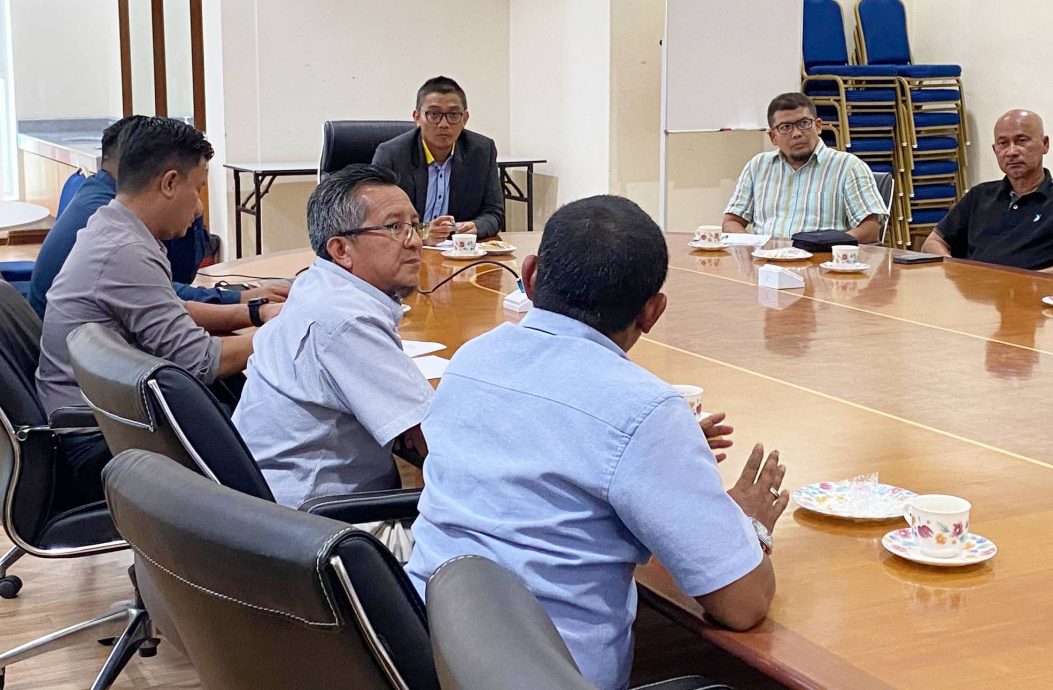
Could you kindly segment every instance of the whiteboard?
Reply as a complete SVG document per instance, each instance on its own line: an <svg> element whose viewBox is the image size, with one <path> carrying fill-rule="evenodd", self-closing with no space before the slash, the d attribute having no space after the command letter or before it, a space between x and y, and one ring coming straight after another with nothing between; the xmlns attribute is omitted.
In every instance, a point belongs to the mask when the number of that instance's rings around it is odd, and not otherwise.
<svg viewBox="0 0 1053 690"><path fill-rule="evenodd" d="M666 0L665 77L665 113L664 130L668 132L766 128L766 108L771 99L782 92L799 91L802 57L803 0Z"/></svg>

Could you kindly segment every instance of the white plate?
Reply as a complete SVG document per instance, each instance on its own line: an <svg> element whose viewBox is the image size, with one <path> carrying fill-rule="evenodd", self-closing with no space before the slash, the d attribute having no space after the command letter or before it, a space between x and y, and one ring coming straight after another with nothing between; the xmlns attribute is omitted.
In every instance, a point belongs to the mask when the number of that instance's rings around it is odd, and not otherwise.
<svg viewBox="0 0 1053 690"><path fill-rule="evenodd" d="M698 250L707 251L717 251L725 249L731 246L731 243L726 240L722 240L720 243L713 245L703 245L694 240L688 243L688 246Z"/></svg>
<svg viewBox="0 0 1053 690"><path fill-rule="evenodd" d="M486 250L481 249L477 249L470 253L459 253L452 250L444 251L442 252L442 256L450 259L459 260L470 260L479 258L487 255Z"/></svg>
<svg viewBox="0 0 1053 690"><path fill-rule="evenodd" d="M505 249L492 249L483 245L477 245L478 248L483 250L489 255L509 255L515 252L518 249L514 246L510 246Z"/></svg>
<svg viewBox="0 0 1053 690"><path fill-rule="evenodd" d="M793 501L804 509L830 516L858 520L883 520L903 518L903 503L917 494L906 489L885 484L874 484L871 490L871 495L879 499L867 507L854 506L855 490L851 481L821 482L798 488L792 494Z"/></svg>
<svg viewBox="0 0 1053 690"><path fill-rule="evenodd" d="M840 264L830 261L820 263L821 268L835 272L842 273L852 273L866 271L872 267L868 264L859 262L848 264L846 263Z"/></svg>
<svg viewBox="0 0 1053 690"><path fill-rule="evenodd" d="M1047 305L1049 306L1053 306L1053 295L1049 296L1046 296L1042 298L1042 302Z"/></svg>
<svg viewBox="0 0 1053 690"><path fill-rule="evenodd" d="M793 261L807 259L811 257L812 253L793 247L785 247L777 249L758 249L751 252L754 258L778 261Z"/></svg>
<svg viewBox="0 0 1053 690"><path fill-rule="evenodd" d="M945 558L934 557L923 554L916 548L910 527L891 531L882 538L882 546L892 553L905 559L924 564L943 567L957 567L971 565L983 562L993 557L997 552L997 547L992 541L974 533L966 534L964 547L962 553L955 557Z"/></svg>

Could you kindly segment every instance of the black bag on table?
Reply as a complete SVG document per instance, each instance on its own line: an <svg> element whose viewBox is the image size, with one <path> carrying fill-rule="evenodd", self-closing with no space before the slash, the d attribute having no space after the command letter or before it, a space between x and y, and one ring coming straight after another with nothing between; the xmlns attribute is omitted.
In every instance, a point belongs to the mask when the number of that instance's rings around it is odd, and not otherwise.
<svg viewBox="0 0 1053 690"><path fill-rule="evenodd" d="M846 232L835 230L821 230L794 233L791 237L792 246L812 253L831 252L834 245L849 245L858 246L858 240Z"/></svg>

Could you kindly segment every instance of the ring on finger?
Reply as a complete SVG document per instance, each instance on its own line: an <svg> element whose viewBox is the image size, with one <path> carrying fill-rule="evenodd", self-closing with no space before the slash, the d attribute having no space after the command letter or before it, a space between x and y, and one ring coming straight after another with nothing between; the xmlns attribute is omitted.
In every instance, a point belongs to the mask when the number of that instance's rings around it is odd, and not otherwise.
<svg viewBox="0 0 1053 690"><path fill-rule="evenodd" d="M779 491L774 487L770 486L768 489L771 494L775 499L779 499L781 496Z"/></svg>

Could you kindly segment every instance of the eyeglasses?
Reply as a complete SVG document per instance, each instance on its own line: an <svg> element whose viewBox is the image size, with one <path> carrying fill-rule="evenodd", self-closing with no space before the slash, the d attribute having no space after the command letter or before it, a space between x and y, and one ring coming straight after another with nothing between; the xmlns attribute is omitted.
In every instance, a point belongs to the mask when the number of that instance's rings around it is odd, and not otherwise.
<svg viewBox="0 0 1053 690"><path fill-rule="evenodd" d="M385 225L364 227L340 231L334 236L349 237L370 232L387 231L391 238L404 244L411 239L415 232L423 240L428 240L430 225L424 222L396 222Z"/></svg>
<svg viewBox="0 0 1053 690"><path fill-rule="evenodd" d="M423 115L426 121L431 124L439 124L444 117L449 124L457 124L461 122L466 113L463 111L444 112L440 111L430 110L424 112Z"/></svg>
<svg viewBox="0 0 1053 690"><path fill-rule="evenodd" d="M812 128L815 122L815 118L803 118L795 122L785 123L781 123L771 128L779 134L784 135L790 134L795 128L803 132L807 131Z"/></svg>

